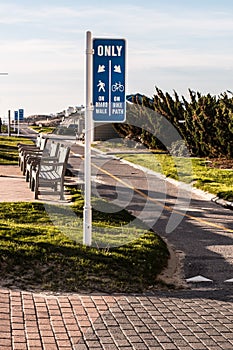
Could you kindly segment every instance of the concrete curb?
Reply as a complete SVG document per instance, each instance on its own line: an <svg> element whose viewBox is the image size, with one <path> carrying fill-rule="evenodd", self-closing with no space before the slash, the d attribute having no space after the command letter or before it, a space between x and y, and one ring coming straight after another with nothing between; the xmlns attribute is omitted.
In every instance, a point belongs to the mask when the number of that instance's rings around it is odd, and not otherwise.
<svg viewBox="0 0 233 350"><path fill-rule="evenodd" d="M212 203L213 202L219 205L220 205L225 208L232 210L233 210L233 202L228 201L220 198L219 197L215 197L212 199Z"/></svg>

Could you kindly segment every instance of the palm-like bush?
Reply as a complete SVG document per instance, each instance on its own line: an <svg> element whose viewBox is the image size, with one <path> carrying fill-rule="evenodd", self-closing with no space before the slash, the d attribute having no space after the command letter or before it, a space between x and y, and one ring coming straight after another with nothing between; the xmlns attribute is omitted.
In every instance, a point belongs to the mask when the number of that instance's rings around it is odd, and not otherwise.
<svg viewBox="0 0 233 350"><path fill-rule="evenodd" d="M135 105L142 105L148 107L141 109L131 105L128 109L127 118L127 122L123 124L115 124L115 127L122 136L142 142L146 146L150 148L156 148L154 147L164 148L161 141L167 130L162 130L164 126L161 121L164 116L177 130L189 150L191 155L202 157L220 157L233 158L233 96L229 97L228 93L224 93L217 97L209 94L205 95L189 90L190 102L182 96L180 99L178 95L174 90L174 98L168 93L163 93L160 89L156 87L156 93L152 99L138 94L131 98ZM147 113L147 109L153 109L156 113ZM134 125L141 125L139 127Z"/></svg>

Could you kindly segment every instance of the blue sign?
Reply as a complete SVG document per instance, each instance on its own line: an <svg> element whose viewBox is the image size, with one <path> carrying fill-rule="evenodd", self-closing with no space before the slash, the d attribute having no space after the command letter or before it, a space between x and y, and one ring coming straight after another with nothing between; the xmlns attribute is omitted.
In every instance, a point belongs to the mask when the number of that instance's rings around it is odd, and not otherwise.
<svg viewBox="0 0 233 350"><path fill-rule="evenodd" d="M24 120L24 109L19 109L19 120L22 121Z"/></svg>
<svg viewBox="0 0 233 350"><path fill-rule="evenodd" d="M14 111L14 120L17 121L18 121L18 111Z"/></svg>
<svg viewBox="0 0 233 350"><path fill-rule="evenodd" d="M93 60L93 120L99 122L124 122L126 117L125 81L125 66L126 46L125 39L96 39L93 40L93 51L94 49Z"/></svg>

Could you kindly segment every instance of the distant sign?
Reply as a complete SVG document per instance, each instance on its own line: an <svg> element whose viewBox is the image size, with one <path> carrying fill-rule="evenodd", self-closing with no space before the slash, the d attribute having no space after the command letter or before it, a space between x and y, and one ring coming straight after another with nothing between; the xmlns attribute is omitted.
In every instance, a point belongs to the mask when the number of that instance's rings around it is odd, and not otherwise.
<svg viewBox="0 0 233 350"><path fill-rule="evenodd" d="M18 121L18 111L14 111L14 120L17 121Z"/></svg>
<svg viewBox="0 0 233 350"><path fill-rule="evenodd" d="M93 48L94 52L93 59L93 104L94 108L93 115L93 120L100 122L124 122L126 117L125 80L125 66L126 46L125 39L96 39L93 40Z"/></svg>
<svg viewBox="0 0 233 350"><path fill-rule="evenodd" d="M24 120L24 109L19 109L19 120L22 121Z"/></svg>

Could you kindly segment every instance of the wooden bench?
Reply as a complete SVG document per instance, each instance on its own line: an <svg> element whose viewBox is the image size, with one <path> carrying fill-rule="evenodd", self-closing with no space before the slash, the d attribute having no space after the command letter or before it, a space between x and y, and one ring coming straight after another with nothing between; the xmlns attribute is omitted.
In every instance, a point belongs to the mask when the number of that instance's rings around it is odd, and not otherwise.
<svg viewBox="0 0 233 350"><path fill-rule="evenodd" d="M26 160L28 156L37 155L42 154L45 147L48 139L44 137L41 137L39 146L35 145L31 145L27 147L19 147L19 150L18 163L22 172L23 172L23 175L25 175L26 167Z"/></svg>
<svg viewBox="0 0 233 350"><path fill-rule="evenodd" d="M39 191L40 188L47 187L53 189L53 193L59 193L60 199L64 199L64 178L68 160L70 150L69 146L59 145L57 160L51 159L43 159L43 156L38 166L32 169L31 178L31 190L35 192L35 199L38 199L39 194L41 193L48 194L52 191Z"/></svg>
<svg viewBox="0 0 233 350"><path fill-rule="evenodd" d="M41 160L46 161L46 160L50 162L53 161L58 161L58 152L60 144L59 143L52 140L48 140L46 144L46 146L43 152L41 153L33 154L29 154L26 158L26 167L25 176L26 182L29 182L29 186L31 189L31 180L32 170L39 166Z"/></svg>
<svg viewBox="0 0 233 350"><path fill-rule="evenodd" d="M31 144L19 143L17 144L19 152L24 148L25 148L25 149L29 147L30 148L35 147L39 148L41 143L41 140L43 136L43 134L39 133L37 136L35 144Z"/></svg>

